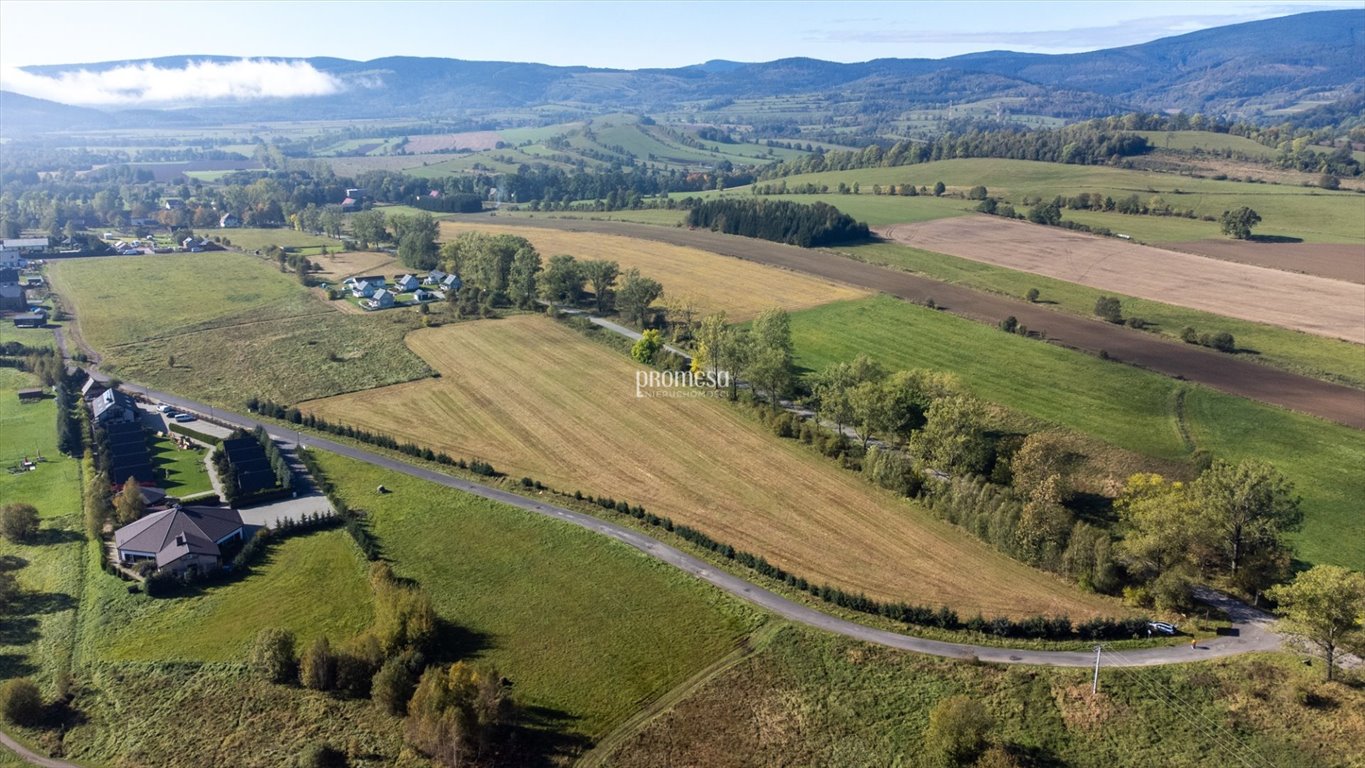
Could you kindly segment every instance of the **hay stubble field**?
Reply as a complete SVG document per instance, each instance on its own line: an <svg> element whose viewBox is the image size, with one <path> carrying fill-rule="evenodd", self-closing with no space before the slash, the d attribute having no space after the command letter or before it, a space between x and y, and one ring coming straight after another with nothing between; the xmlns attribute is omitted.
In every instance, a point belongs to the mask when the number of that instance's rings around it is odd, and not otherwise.
<svg viewBox="0 0 1365 768"><path fill-rule="evenodd" d="M636 364L544 317L522 316L418 331L407 337L412 349L441 373L441 378L304 403L300 409L334 421L394 434L455 456L479 456L513 477L528 475L561 489L623 498L766 558L798 574L884 599L950 605L966 615L1115 615L1124 611L1116 601L1087 593L996 553L913 504L875 488L796 443L778 440L731 405L714 398L635 398Z"/></svg>

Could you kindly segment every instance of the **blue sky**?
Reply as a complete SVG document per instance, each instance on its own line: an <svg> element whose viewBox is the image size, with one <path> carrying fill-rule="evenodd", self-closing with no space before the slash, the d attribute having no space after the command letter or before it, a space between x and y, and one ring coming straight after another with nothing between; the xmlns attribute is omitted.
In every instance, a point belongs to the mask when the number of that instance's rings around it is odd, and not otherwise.
<svg viewBox="0 0 1365 768"><path fill-rule="evenodd" d="M468 59L530 61L626 68L679 66L719 58L758 62L796 55L851 62L883 57L941 57L982 50L1001 49L1048 53L1071 52L1126 45L1209 27L1314 10L1362 7L1360 0L1305 0L1301 2L1112 2L1105 0L1078 2L381 2L234 2L6 0L0 4L0 68L191 54L369 59L392 55L437 56Z"/></svg>

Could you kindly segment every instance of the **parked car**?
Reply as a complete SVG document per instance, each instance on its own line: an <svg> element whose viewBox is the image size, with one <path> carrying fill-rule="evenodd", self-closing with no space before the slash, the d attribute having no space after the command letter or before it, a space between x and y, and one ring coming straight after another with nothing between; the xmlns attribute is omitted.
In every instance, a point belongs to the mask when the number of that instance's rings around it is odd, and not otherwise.
<svg viewBox="0 0 1365 768"><path fill-rule="evenodd" d="M197 419L194 415L186 413L180 413L175 416L174 420L178 422L187 422L194 421Z"/></svg>
<svg viewBox="0 0 1365 768"><path fill-rule="evenodd" d="M1149 628L1155 632L1166 635L1174 635L1177 630L1176 626L1165 622L1149 622Z"/></svg>
<svg viewBox="0 0 1365 768"><path fill-rule="evenodd" d="M165 404L161 404L157 406L157 410L163 414L168 414L168 415L172 412L172 408Z"/></svg>

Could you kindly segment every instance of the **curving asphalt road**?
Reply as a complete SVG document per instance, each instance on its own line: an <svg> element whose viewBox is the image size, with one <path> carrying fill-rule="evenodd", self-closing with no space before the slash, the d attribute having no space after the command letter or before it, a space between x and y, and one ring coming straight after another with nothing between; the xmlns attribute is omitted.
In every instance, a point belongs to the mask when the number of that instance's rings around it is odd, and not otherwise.
<svg viewBox="0 0 1365 768"><path fill-rule="evenodd" d="M1111 358L1179 379L1191 380L1228 393L1284 407L1359 429L1365 429L1365 392L1305 376L1198 346L1168 340L1153 334L1046 308L1042 305L939 281L917 274L858 261L827 250L804 248L703 230L623 222L519 217L486 221L491 226L522 226L619 235L697 248L724 255L796 271L922 303L931 298L943 310L992 325L1011 314L1031 329L1047 332L1047 342L1092 353L1106 352ZM486 214L450 217L458 221L485 220Z"/></svg>
<svg viewBox="0 0 1365 768"><path fill-rule="evenodd" d="M302 442L311 446L578 526L623 543L756 606L791 621L866 642L935 656L1010 664L1086 667L1094 664L1094 652L1044 651L1002 648L929 640L874 628L833 616L779 595L642 533L592 516L415 465L367 450L312 435ZM1210 601L1237 615L1233 633L1202 641L1196 649L1184 646L1123 651L1123 658L1103 662L1110 666L1151 666L1221 658L1248 652L1279 649L1282 639L1268 629L1273 618L1218 594L1209 592ZM125 383L122 388L186 411L247 429L262 426L276 439L289 443L302 439L297 432L177 396Z"/></svg>

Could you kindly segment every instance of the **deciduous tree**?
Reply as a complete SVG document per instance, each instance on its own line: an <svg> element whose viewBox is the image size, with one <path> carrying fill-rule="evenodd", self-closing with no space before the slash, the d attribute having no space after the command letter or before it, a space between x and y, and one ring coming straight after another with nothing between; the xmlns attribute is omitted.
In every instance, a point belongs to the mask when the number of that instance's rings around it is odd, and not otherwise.
<svg viewBox="0 0 1365 768"><path fill-rule="evenodd" d="M1276 586L1268 591L1268 596L1277 602L1282 626L1286 631L1301 636L1324 653L1329 681L1333 679L1337 651L1342 644L1354 640L1359 642L1365 630L1365 574L1334 565L1318 565L1297 575L1292 583Z"/></svg>

